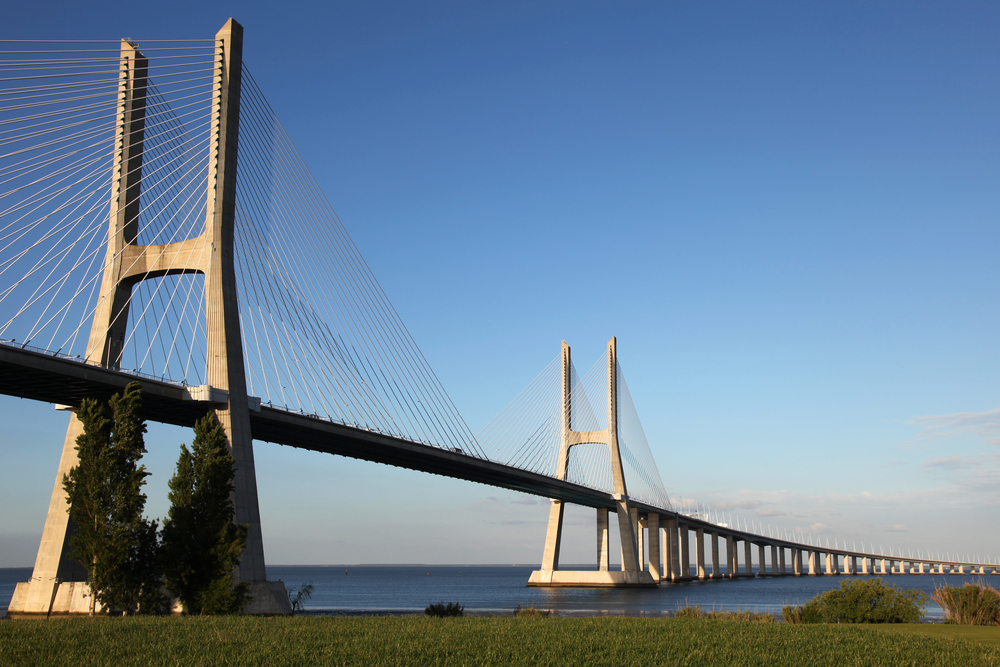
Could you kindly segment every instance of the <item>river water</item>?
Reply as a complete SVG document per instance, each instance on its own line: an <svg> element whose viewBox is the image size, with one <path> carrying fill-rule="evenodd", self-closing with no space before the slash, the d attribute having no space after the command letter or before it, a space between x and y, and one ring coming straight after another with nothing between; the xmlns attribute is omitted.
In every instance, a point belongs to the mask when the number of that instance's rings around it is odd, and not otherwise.
<svg viewBox="0 0 1000 667"><path fill-rule="evenodd" d="M803 603L823 591L838 587L845 576L762 578L664 584L654 589L542 589L525 587L533 566L378 566L333 565L329 566L268 566L268 579L283 581L289 589L312 583L314 587L312 598L305 602L306 612L312 614L371 614L420 613L429 603L456 602L465 606L466 612L489 614L511 613L517 606L551 610L562 616L624 615L635 616L665 616L686 605L696 605L706 610L746 610L779 614L783 605ZM984 581L997 588L1000 578L950 575L895 575L884 579L903 588L915 588L931 593L936 586ZM0 574L0 609L5 609L17 582L28 580L32 568L1 568ZM942 609L931 601L925 609L926 620L939 621L943 619Z"/></svg>

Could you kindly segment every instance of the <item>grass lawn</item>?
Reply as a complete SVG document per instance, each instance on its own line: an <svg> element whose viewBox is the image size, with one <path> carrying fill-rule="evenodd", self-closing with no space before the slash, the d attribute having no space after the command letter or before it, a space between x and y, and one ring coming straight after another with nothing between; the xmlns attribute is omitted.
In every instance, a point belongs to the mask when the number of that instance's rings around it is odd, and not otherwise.
<svg viewBox="0 0 1000 667"><path fill-rule="evenodd" d="M620 665L781 665L790 667L804 665L954 665L959 666L1000 665L1000 647L958 639L943 639L916 632L892 632L860 626L814 626L678 619L597 618L568 619L379 617L375 618L120 618L31 620L23 619L0 621L0 665L45 666L216 665Z"/></svg>

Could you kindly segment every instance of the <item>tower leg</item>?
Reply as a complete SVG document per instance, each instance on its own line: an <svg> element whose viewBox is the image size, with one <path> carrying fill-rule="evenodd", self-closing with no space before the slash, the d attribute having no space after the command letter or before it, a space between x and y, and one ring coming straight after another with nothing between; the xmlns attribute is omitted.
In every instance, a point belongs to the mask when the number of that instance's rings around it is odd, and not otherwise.
<svg viewBox="0 0 1000 667"><path fill-rule="evenodd" d="M20 583L8 609L8 614L41 614L70 612L69 608L54 607L60 582L86 582L88 578L86 568L69 556L70 539L75 529L69 517L67 496L63 486L63 478L78 462L76 447L76 438L83 433L82 423L71 413L68 427L32 576L31 581ZM82 596L86 591L86 585L77 585L78 606L86 606Z"/></svg>
<svg viewBox="0 0 1000 667"><path fill-rule="evenodd" d="M542 564L542 570L550 572L558 569L560 547L561 545L561 536L564 512L564 504L558 500L552 500Z"/></svg>

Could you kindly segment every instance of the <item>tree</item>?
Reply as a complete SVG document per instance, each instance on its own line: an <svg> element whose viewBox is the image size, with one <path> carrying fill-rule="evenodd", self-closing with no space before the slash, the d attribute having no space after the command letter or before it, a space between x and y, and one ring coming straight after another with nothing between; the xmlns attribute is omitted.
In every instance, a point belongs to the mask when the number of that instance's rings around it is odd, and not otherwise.
<svg viewBox="0 0 1000 667"><path fill-rule="evenodd" d="M110 401L110 415L107 407L93 399L85 399L76 413L85 430L77 439L78 464L63 479L70 515L77 528L70 541L72 549L70 554L88 569L91 589L90 614L94 615L97 601L105 611L120 610L124 613L159 613L163 607L160 577L157 568L157 524L142 518L146 497L141 491L149 472L137 463L145 451L143 435L147 428L141 416L142 399L140 383L131 382L123 393L114 395Z"/></svg>
<svg viewBox="0 0 1000 667"><path fill-rule="evenodd" d="M186 612L192 614L238 614L249 601L249 583L235 583L234 572L241 560L248 532L248 525L237 526L233 522L235 511L233 497L234 491L235 461L229 449L223 428L211 411L195 425L195 436L190 450L182 444L175 474L169 482L171 507L162 529L162 559L166 585L180 600Z"/></svg>

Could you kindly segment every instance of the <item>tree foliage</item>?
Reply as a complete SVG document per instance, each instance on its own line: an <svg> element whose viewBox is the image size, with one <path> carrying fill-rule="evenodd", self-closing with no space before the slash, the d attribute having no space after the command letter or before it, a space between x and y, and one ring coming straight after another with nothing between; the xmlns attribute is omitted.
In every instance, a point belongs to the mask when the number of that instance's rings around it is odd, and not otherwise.
<svg viewBox="0 0 1000 667"><path fill-rule="evenodd" d="M71 555L87 568L92 592L90 613L94 614L97 601L105 611L117 610L126 613L162 613L164 604L157 564L157 524L142 518L146 497L141 490L149 473L138 462L145 450L144 443L145 423L141 416L142 401L140 384L132 381L123 393L114 395L109 402L110 409L93 399L85 399L77 412L84 431L77 439L78 464L63 479L71 518L77 527L71 539Z"/></svg>
<svg viewBox="0 0 1000 667"><path fill-rule="evenodd" d="M846 580L841 582L840 588L827 591L818 595L804 605L796 607L786 607L781 611L786 622L799 623L914 623L919 621L928 598L925 592L913 589L903 590L894 585L888 586L879 578L874 579Z"/></svg>
<svg viewBox="0 0 1000 667"><path fill-rule="evenodd" d="M235 510L233 501L235 462L228 447L224 430L212 412L195 424L195 436L190 450L183 444L175 472L169 483L171 507L162 529L162 561L166 585L180 600L186 612L193 614L224 614L239 613L249 600L249 584L234 582L234 573L242 557L248 531L248 525L237 526L233 522Z"/></svg>

